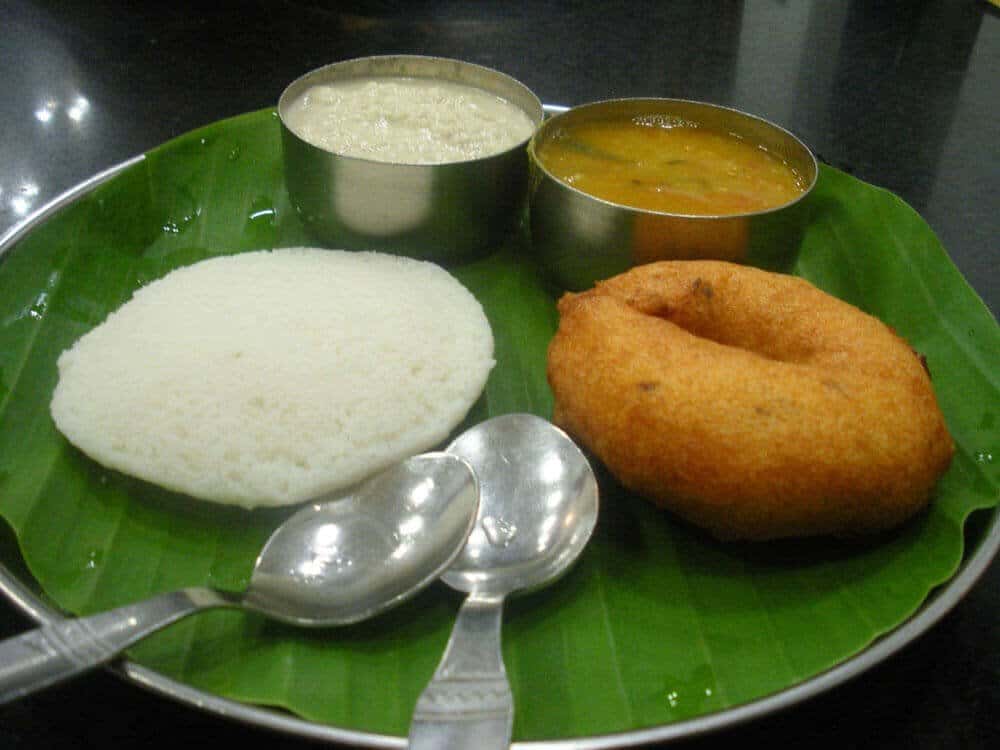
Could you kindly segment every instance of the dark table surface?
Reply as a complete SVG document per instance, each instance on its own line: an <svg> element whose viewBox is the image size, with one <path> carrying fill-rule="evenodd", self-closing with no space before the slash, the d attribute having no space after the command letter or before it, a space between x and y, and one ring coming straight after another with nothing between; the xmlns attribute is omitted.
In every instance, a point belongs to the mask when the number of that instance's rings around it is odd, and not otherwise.
<svg viewBox="0 0 1000 750"><path fill-rule="evenodd" d="M667 96L714 101L763 116L790 128L828 162L898 194L926 218L968 281L995 314L1000 307L1000 272L997 267L1000 119L1000 11L983 0L883 2L782 1L633 3L617 2L288 2L142 3L3 0L0 17L0 235L56 195L94 174L202 124L275 104L283 87L299 74L328 62L369 54L410 53L456 57L501 69L533 88L544 102L568 104L624 96ZM925 635L863 675L790 710L679 745L694 748L758 741L779 747L1000 748L1000 563L995 562L967 597ZM148 693L103 670L0 710L0 748L181 747L195 740L265 742L278 747L307 747L309 742L246 726ZM0 638L29 625L23 615L4 601L0 606Z"/></svg>

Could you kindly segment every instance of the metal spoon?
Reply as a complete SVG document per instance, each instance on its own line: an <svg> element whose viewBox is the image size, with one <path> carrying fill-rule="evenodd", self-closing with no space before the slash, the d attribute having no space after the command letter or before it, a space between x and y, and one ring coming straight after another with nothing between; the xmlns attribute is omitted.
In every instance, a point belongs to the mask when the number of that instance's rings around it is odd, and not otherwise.
<svg viewBox="0 0 1000 750"><path fill-rule="evenodd" d="M446 449L470 461L480 482L480 503L477 524L457 559L442 577L450 587L469 593L459 612L447 648L431 681L418 700L408 736L411 750L446 750L450 748L505 749L510 745L513 717L513 702L501 653L502 604L507 594L548 584L568 569L585 546L595 526L598 512L597 481L584 455L564 433L545 420L530 415L518 414L491 419L461 435Z"/></svg>
<svg viewBox="0 0 1000 750"><path fill-rule="evenodd" d="M478 504L478 484L469 463L456 456L440 452L419 455L394 466L334 500L308 506L288 518L270 537L257 558L248 587L242 594L205 588L188 588L100 614L52 623L0 643L0 705L106 662L132 644L159 629L197 611L217 607L242 607L291 624L307 626L341 625L361 621L407 599L439 577L460 552L475 521Z"/></svg>

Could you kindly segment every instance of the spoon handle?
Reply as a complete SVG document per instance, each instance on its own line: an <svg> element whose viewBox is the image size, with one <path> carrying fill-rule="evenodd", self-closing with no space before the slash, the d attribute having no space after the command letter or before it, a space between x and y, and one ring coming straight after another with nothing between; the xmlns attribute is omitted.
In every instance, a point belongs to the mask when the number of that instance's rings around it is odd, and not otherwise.
<svg viewBox="0 0 1000 750"><path fill-rule="evenodd" d="M470 595L460 609L444 655L432 679L418 700L409 734L409 749L414 750L457 750L461 748L474 748L478 750L507 749L510 745L513 717L513 700L503 662L501 648L501 630L503 597L486 597Z"/></svg>
<svg viewBox="0 0 1000 750"><path fill-rule="evenodd" d="M225 594L207 589L195 588L156 596L141 602L87 617L57 621L0 642L0 704L4 704L103 664L129 646L157 630L200 609L237 603Z"/></svg>

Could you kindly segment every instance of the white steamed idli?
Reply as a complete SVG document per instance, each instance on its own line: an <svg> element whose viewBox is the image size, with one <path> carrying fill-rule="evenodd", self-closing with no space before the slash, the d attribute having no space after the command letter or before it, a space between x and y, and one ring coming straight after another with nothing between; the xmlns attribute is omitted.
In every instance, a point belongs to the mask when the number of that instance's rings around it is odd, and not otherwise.
<svg viewBox="0 0 1000 750"><path fill-rule="evenodd" d="M102 465L198 498L247 507L282 505L308 500L355 483L394 462L436 446L455 428L481 393L494 362L492 332L479 302L456 280L435 264L386 254L291 248L218 257L176 270L136 292L128 302L59 356L59 379L50 408L57 428L75 445Z"/></svg>

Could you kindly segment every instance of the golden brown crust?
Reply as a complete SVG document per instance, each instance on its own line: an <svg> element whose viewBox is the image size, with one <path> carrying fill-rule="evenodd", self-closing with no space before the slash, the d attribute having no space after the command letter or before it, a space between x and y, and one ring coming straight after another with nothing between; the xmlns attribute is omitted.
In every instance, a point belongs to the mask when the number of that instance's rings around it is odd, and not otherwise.
<svg viewBox="0 0 1000 750"><path fill-rule="evenodd" d="M878 320L794 277L716 261L670 261L641 266L579 294L567 294L559 301L560 325L548 351L548 377L556 398L555 421L585 444L627 487L722 538L764 539L793 536L870 533L896 526L926 506L935 482L948 466L954 449L924 366L906 342Z"/></svg>

